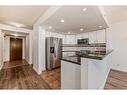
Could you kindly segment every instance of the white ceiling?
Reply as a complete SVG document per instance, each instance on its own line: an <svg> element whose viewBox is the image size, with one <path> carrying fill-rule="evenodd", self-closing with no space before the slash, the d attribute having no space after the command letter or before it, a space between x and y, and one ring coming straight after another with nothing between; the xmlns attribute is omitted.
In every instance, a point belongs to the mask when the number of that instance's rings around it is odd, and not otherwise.
<svg viewBox="0 0 127 95"><path fill-rule="evenodd" d="M71 34L87 32L93 31L101 29L107 28L108 26L105 21L98 7L96 6L63 6L59 9L50 17L44 22L43 21L42 26L48 30L48 31L52 31L61 33L66 34L69 32L71 32ZM87 8L87 9L84 13L82 10L83 8ZM66 21L63 23L61 23L60 20L63 19ZM80 28L84 28L84 31L80 31ZM52 29L48 29L49 26L52 26ZM102 28L98 27L101 26L102 26Z"/></svg>
<svg viewBox="0 0 127 95"><path fill-rule="evenodd" d="M32 29L33 25L35 22L40 16L40 15L44 14L44 13L49 7L50 6L46 6L42 5L44 6L0 6L0 23L2 24L15 25L13 26L18 25L19 25L19 26L27 28Z"/></svg>
<svg viewBox="0 0 127 95"><path fill-rule="evenodd" d="M103 6L105 12L108 20L109 24L112 24L126 20L127 20L127 6L121 5L122 6L119 5L115 6L117 5L113 6L114 5L110 6Z"/></svg>
<svg viewBox="0 0 127 95"><path fill-rule="evenodd" d="M79 33L92 31L100 29L99 26L103 26L101 29L108 27L103 18L97 6L63 6L59 9L50 17L44 22L41 24L49 31L59 32L62 33L67 34L68 32L75 33ZM0 9L0 23L3 24L14 25L21 24L21 27L32 29L33 25L39 17L45 13L50 6L12 6L2 6L1 4ZM122 21L127 20L127 6L123 6L103 6L105 12L108 19L109 24L113 24ZM60 23L60 19L62 18L66 21L64 23ZM82 8L86 8L88 9L84 12L83 13ZM52 28L50 31L47 27L52 26ZM84 31L80 31L80 28L84 28Z"/></svg>

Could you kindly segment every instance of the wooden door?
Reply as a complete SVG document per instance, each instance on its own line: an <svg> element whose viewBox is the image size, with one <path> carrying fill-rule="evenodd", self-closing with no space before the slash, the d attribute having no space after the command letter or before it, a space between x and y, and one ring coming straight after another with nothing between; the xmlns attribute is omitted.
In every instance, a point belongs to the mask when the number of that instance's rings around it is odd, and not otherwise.
<svg viewBox="0 0 127 95"><path fill-rule="evenodd" d="M10 61L21 60L22 60L22 39L18 38L10 38Z"/></svg>

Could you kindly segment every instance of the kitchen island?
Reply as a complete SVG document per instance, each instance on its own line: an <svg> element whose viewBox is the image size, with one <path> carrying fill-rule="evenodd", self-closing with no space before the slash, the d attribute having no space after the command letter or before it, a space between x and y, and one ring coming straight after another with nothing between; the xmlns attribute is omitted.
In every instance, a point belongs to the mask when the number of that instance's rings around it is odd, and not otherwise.
<svg viewBox="0 0 127 95"><path fill-rule="evenodd" d="M80 51L75 55L63 58L61 58L61 89L103 89L111 67L111 63L109 63L111 58L111 54L112 50L108 50L104 52L92 52L92 53L88 51Z"/></svg>

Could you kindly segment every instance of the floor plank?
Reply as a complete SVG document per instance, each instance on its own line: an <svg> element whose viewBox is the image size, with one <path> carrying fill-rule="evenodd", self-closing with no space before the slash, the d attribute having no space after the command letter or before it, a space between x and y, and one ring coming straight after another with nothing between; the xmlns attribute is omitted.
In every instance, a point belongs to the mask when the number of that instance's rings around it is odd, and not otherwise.
<svg viewBox="0 0 127 95"><path fill-rule="evenodd" d="M60 89L61 87L61 75L60 68L55 68L57 69L43 71L41 75L40 76L49 84L52 89Z"/></svg>
<svg viewBox="0 0 127 95"><path fill-rule="evenodd" d="M105 89L127 89L127 72L125 72L114 70L112 69L109 74L108 78L106 82L104 90Z"/></svg>

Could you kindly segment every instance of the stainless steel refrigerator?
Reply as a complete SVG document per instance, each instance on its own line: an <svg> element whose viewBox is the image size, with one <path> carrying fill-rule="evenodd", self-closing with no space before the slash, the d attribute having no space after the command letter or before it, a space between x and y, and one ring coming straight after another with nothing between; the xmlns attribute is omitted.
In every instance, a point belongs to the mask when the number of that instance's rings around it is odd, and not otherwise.
<svg viewBox="0 0 127 95"><path fill-rule="evenodd" d="M47 37L46 40L46 68L47 70L51 70L55 68L60 67L60 59L62 56L62 39L60 38L51 37Z"/></svg>

